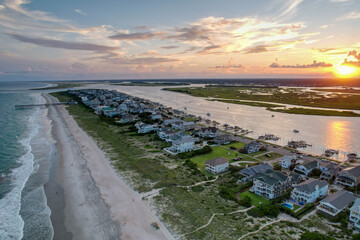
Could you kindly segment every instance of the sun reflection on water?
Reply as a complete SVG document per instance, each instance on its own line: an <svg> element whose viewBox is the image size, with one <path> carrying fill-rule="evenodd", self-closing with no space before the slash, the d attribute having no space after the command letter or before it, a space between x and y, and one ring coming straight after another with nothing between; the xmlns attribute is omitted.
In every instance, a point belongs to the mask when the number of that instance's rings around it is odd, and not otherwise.
<svg viewBox="0 0 360 240"><path fill-rule="evenodd" d="M346 148L350 143L349 139L350 140L352 136L352 133L349 128L349 122L345 121L332 121L327 124L326 129L326 146L333 149L340 150L346 150L343 148Z"/></svg>

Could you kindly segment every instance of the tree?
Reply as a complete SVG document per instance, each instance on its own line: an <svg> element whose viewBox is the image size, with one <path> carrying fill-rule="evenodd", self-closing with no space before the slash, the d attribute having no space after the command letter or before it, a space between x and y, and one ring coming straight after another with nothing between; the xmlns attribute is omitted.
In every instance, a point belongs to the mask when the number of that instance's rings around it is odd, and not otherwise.
<svg viewBox="0 0 360 240"><path fill-rule="evenodd" d="M310 174L310 176L317 177L319 177L321 174L322 173L320 169L316 168L315 169L314 168Z"/></svg>
<svg viewBox="0 0 360 240"><path fill-rule="evenodd" d="M355 233L352 237L353 240L360 240L360 233L356 234Z"/></svg>
<svg viewBox="0 0 360 240"><path fill-rule="evenodd" d="M276 171L280 171L282 168L280 164L279 163L275 163L277 164L274 164L274 170Z"/></svg>
<svg viewBox="0 0 360 240"><path fill-rule="evenodd" d="M239 204L245 207L250 207L252 205L251 202L251 198L248 196L244 196L239 202Z"/></svg>
<svg viewBox="0 0 360 240"><path fill-rule="evenodd" d="M295 168L296 164L291 164L289 168L290 172L291 171Z"/></svg>

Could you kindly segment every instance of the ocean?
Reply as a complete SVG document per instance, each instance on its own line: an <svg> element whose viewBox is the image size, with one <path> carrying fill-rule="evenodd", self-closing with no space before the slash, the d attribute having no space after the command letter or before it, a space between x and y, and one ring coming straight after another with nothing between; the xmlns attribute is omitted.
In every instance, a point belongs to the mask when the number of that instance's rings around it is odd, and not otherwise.
<svg viewBox="0 0 360 240"><path fill-rule="evenodd" d="M54 234L50 218L51 212L47 205L47 201L44 190L44 184L49 180L50 163L55 151L55 144L51 136L51 123L47 116L47 108L34 108L15 110L15 105L20 104L25 104L42 103L45 101L38 92L25 91L28 89L48 86L48 84L29 82L0 82L0 111L1 115L0 122L0 234L0 240L15 239L52 239Z"/></svg>

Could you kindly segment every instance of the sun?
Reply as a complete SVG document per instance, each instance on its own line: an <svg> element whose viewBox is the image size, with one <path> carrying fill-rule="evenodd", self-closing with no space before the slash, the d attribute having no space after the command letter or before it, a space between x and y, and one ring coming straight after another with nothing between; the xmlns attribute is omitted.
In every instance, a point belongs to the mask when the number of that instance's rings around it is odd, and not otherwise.
<svg viewBox="0 0 360 240"><path fill-rule="evenodd" d="M358 68L350 66L342 65L338 65L334 67L334 73L339 77L352 77L358 74Z"/></svg>

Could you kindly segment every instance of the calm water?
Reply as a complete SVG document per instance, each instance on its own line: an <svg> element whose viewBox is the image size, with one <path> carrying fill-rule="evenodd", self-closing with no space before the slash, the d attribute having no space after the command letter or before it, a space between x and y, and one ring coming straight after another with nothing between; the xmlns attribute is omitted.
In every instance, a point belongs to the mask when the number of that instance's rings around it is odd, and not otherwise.
<svg viewBox="0 0 360 240"><path fill-rule="evenodd" d="M174 92L162 91L162 87L117 86L113 85L92 85L100 88L115 89L122 92L154 101L176 109L182 110L188 113L214 120L223 124L227 123L233 126L236 125L254 132L247 136L255 138L266 133L272 133L282 138L275 143L281 145L285 145L292 140L304 140L313 146L305 149L303 151L314 154L323 154L326 148L331 148L340 150L339 156L334 156L334 159L342 160L346 159L346 154L350 152L355 152L360 153L360 118L317 116L276 113L268 111L264 108L218 102L211 102L201 98ZM292 130L297 128L300 132L296 134ZM212 115L209 117L205 116L208 112ZM188 110L183 110L185 106ZM272 117L273 113L276 117Z"/></svg>
<svg viewBox="0 0 360 240"><path fill-rule="evenodd" d="M46 109L39 108L20 110L15 110L14 105L19 104L44 103L44 99L38 94L32 94L24 89L48 86L47 84L26 82L0 82L0 109L1 113L0 124L0 209L0 239L52 239L53 231L50 219L50 211L48 207L43 185L47 182L49 169L48 163L53 144L50 135L50 123L47 119L46 114Z"/></svg>

